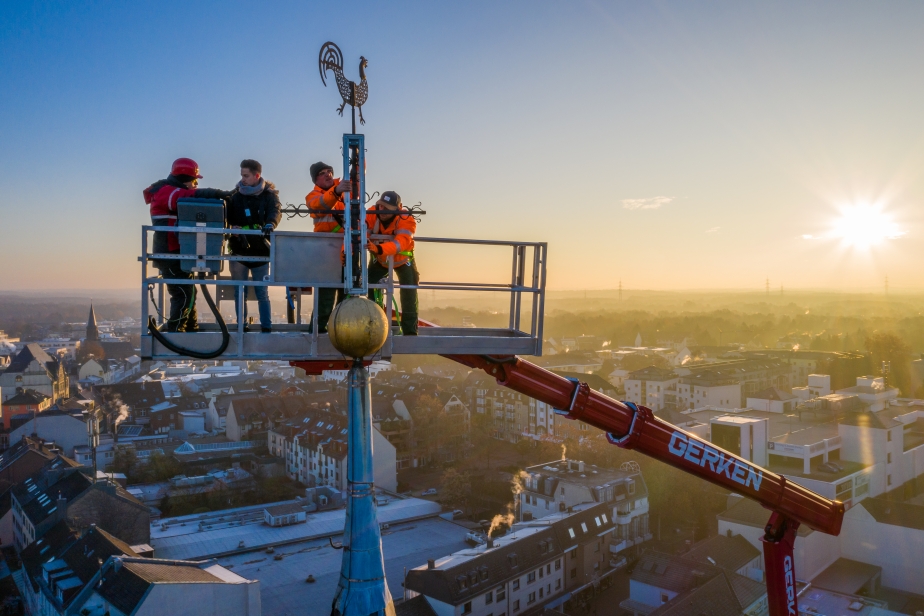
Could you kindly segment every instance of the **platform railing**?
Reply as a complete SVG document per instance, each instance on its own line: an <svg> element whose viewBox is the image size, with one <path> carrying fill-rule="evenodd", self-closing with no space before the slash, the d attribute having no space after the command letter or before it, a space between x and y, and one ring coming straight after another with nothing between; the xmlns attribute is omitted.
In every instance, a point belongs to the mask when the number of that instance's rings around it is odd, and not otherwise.
<svg viewBox="0 0 924 616"><path fill-rule="evenodd" d="M295 323L273 323L271 333L245 332L244 301L238 303L235 328L229 325L231 342L221 359L341 359L324 334L318 332L318 289L344 289L341 260L342 234L293 231L273 231L269 257L230 255L165 254L149 252L149 233L154 232L262 236L262 231L254 230L196 227L169 227L148 225L142 227L142 253L139 259L142 266L142 322L146 325L152 312L151 291L155 289L159 313L154 320L161 326L169 311L164 287L168 284L204 284L215 291L216 301L233 300L236 292L247 298L249 287L281 287L286 289L286 300L295 303ZM392 323L395 292L402 290L509 293L509 319L507 328L428 328L417 336L394 336L396 327L390 327L387 342L378 355L386 359L393 354L467 353L541 355L546 276L547 244L542 242L415 237L415 245L460 245L509 248L511 253L509 282L492 283L420 280L417 285L401 285L394 280L392 258L388 258L389 272L382 282L368 285L369 290L382 289L388 322ZM264 280L235 280L213 272L205 273L203 279L163 279L156 268L148 266L152 260L192 260L202 267L208 261L268 262L270 270ZM198 351L217 347L220 334L216 325L200 322L200 333L164 334L175 344ZM155 359L175 359L181 356L166 349L145 330L142 334L142 357ZM311 289L311 318L309 322L302 321L303 295ZM393 239L389 236L371 235L371 239ZM523 314L527 304L531 307L528 316ZM206 306L199 305L200 315Z"/></svg>

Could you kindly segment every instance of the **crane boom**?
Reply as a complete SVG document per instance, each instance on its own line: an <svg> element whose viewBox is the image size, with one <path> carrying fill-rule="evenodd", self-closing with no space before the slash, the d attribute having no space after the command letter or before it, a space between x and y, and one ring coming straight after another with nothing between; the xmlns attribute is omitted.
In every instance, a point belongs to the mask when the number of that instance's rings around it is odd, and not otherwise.
<svg viewBox="0 0 924 616"><path fill-rule="evenodd" d="M552 406L557 414L572 420L579 420L605 431L608 442L623 448L636 450L655 459L755 500L772 512L762 538L769 610L770 616L798 616L795 568L793 555L796 532L801 524L830 535L839 535L846 506L842 502L829 500L801 486L657 418L649 408L629 402L620 402L593 390L585 382L560 376L514 355L496 356L461 354L441 355L471 368L483 370L503 386ZM314 361L293 361L292 364L316 375L330 363ZM436 327L431 323L420 320L420 327Z"/></svg>

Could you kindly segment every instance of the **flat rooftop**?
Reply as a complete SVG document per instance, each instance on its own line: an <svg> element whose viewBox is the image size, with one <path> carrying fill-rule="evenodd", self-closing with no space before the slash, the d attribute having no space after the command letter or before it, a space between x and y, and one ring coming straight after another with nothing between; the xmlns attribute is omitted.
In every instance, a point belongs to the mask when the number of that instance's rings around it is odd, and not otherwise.
<svg viewBox="0 0 924 616"><path fill-rule="evenodd" d="M524 469L526 473L536 474L590 487L595 487L632 477L637 474L613 469L599 468L590 464L583 464L583 471L579 470L579 462L575 460L558 460L528 467Z"/></svg>
<svg viewBox="0 0 924 616"><path fill-rule="evenodd" d="M345 524L346 508L310 513L306 522L279 527L270 527L263 522L263 511L266 507L295 503L299 501L283 501L281 502L162 520L152 525L150 544L155 550L155 557L165 559L186 560L220 556L241 551L256 550L270 546L274 546L342 535ZM441 507L438 503L415 498L401 499L393 499L387 504L378 507L378 522L388 524L439 515ZM168 526L164 531L160 525L166 522Z"/></svg>
<svg viewBox="0 0 924 616"><path fill-rule="evenodd" d="M335 595L342 559L342 551L331 548L327 539L316 539L275 549L275 553L255 552L220 558L218 563L243 577L260 581L261 602L263 614L328 614ZM441 556L461 550L467 546L464 540L468 529L439 517L432 517L423 520L394 524L382 532L382 541L388 585L394 600L403 597L404 572ZM309 574L315 576L315 583L305 583ZM382 512L392 504L380 509L380 522ZM277 555L282 555L282 560L274 560Z"/></svg>

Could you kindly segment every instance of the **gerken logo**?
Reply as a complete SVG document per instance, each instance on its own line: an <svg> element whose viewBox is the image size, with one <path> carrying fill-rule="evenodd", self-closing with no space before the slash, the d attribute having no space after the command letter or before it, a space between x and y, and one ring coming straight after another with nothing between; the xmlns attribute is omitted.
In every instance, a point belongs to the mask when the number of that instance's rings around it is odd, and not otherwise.
<svg viewBox="0 0 924 616"><path fill-rule="evenodd" d="M793 568L792 557L788 555L784 558L784 576L788 608L788 613L794 616L796 616L795 587L794 584Z"/></svg>
<svg viewBox="0 0 924 616"><path fill-rule="evenodd" d="M669 444L669 452L701 467L707 467L715 474L724 475L729 479L747 487L753 487L754 491L759 491L762 480L762 471L725 454L709 445L689 438L681 432L675 431L672 435Z"/></svg>

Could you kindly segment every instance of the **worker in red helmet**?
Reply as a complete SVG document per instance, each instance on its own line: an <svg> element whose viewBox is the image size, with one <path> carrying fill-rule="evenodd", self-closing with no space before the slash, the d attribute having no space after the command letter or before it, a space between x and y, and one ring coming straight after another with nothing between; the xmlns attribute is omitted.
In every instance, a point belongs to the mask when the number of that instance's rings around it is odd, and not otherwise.
<svg viewBox="0 0 924 616"><path fill-rule="evenodd" d="M369 236L384 235L389 239L370 239L366 247L373 256L367 269L368 284L376 284L388 275L388 257L393 258L393 270L401 285L419 285L419 274L414 256L414 235L416 231L416 222L412 215L403 207L400 196L395 191L385 191L373 206L367 210L366 221ZM401 288L400 292L401 304L400 326L403 335L418 335L418 296L417 289L409 289ZM370 291L370 299L375 299L374 291Z"/></svg>
<svg viewBox="0 0 924 616"><path fill-rule="evenodd" d="M170 175L165 179L157 181L143 191L145 203L149 205L153 226L177 226L177 201L184 198L228 199L233 192L209 188L197 188L198 179L202 178L198 164L190 158L179 158L173 162ZM199 330L195 302L196 294L194 284L168 284L167 289L170 299L170 312L163 330L169 332L193 332ZM172 232L155 231L153 239L152 252L159 254L180 254L180 248L177 234ZM176 259L152 260L160 272L162 278L192 280L193 275L180 269L180 261Z"/></svg>
<svg viewBox="0 0 924 616"><path fill-rule="evenodd" d="M350 189L350 181L334 177L333 167L323 162L318 162L311 165L309 170L311 178L315 185L313 189L306 197L306 204L312 212L311 217L314 222L314 231L326 233L343 233L343 215L323 210L345 211L344 196ZM318 292L318 333L326 333L329 319L335 304L343 300L343 289L321 288Z"/></svg>

